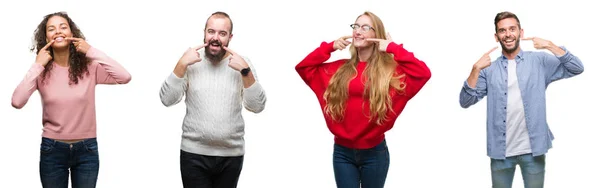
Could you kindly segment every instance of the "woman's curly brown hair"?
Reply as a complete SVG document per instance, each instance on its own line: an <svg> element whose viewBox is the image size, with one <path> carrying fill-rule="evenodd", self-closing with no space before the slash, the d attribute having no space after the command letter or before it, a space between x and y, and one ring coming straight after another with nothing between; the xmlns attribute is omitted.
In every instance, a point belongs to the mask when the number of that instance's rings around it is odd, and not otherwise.
<svg viewBox="0 0 600 188"><path fill-rule="evenodd" d="M29 49L33 52L34 50L36 54L39 54L39 51L47 44L46 40L46 31L47 23L49 19L55 16L59 16L67 20L70 29L72 33L74 38L80 38L86 40L83 34L77 26L68 15L64 12L57 12L50 14L46 15L37 28L34 32L33 43L32 47ZM72 83L77 84L79 79L83 79L83 74L89 74L88 69L88 60L85 54L77 52L72 42L69 46L69 72L70 84ZM49 72L52 68L52 61L46 64L43 72L42 73L42 82L45 81L46 77L50 76ZM48 48L52 57L54 57L53 50L52 48Z"/></svg>

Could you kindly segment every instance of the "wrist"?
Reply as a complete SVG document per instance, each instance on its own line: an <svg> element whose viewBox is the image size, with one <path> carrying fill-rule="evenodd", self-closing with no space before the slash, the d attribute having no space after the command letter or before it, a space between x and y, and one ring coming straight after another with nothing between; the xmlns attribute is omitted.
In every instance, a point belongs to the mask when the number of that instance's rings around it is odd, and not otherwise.
<svg viewBox="0 0 600 188"><path fill-rule="evenodd" d="M547 50L548 50L556 56L562 56L566 54L566 51L564 50L560 47L556 45L551 42L550 41L548 47L544 48Z"/></svg>
<svg viewBox="0 0 600 188"><path fill-rule="evenodd" d="M178 67L187 67L188 65L189 64L182 61L178 61L176 65Z"/></svg>
<svg viewBox="0 0 600 188"><path fill-rule="evenodd" d="M549 42L548 47L547 45L545 49L553 51L554 50L560 49L561 48L557 46L551 42Z"/></svg>
<svg viewBox="0 0 600 188"><path fill-rule="evenodd" d="M247 75L251 72L250 67L245 67L247 68L242 68L240 71L241 75L245 77L245 76L249 76Z"/></svg>
<svg viewBox="0 0 600 188"><path fill-rule="evenodd" d="M183 63L178 63L175 68L173 72L177 77L182 78L184 75L186 71L187 67L187 65Z"/></svg>
<svg viewBox="0 0 600 188"><path fill-rule="evenodd" d="M546 47L545 45L545 49L550 49L558 46L554 45L555 44L551 41L548 41Z"/></svg>

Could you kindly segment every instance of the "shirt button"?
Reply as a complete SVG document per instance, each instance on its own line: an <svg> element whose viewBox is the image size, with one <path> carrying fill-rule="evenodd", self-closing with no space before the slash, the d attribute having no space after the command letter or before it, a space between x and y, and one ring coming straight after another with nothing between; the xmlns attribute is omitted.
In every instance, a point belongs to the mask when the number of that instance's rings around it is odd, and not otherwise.
<svg viewBox="0 0 600 188"><path fill-rule="evenodd" d="M506 109L506 107L503 108Z"/></svg>
<svg viewBox="0 0 600 188"><path fill-rule="evenodd" d="M501 134L504 136L505 136L505 133Z"/></svg>

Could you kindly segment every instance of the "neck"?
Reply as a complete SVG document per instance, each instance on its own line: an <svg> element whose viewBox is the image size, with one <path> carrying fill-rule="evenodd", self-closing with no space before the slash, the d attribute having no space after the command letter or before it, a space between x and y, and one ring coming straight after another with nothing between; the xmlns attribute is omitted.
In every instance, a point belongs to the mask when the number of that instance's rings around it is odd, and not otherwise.
<svg viewBox="0 0 600 188"><path fill-rule="evenodd" d="M520 51L521 50L520 47L517 47L517 49L511 53L509 53L503 50L502 53L506 58L507 56L507 59L511 60L515 59L518 54Z"/></svg>
<svg viewBox="0 0 600 188"><path fill-rule="evenodd" d="M53 49L53 62L58 65L64 67L68 67L69 65L69 47L62 49Z"/></svg>
<svg viewBox="0 0 600 188"><path fill-rule="evenodd" d="M374 46L359 48L357 48L359 61L363 62L367 62L368 58L369 59L373 52L372 48L375 46L373 45Z"/></svg>

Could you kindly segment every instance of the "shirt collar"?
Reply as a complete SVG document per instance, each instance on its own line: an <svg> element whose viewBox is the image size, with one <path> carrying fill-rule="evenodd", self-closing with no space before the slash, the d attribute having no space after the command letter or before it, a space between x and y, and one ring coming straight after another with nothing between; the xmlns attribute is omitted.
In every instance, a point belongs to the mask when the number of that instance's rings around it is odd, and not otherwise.
<svg viewBox="0 0 600 188"><path fill-rule="evenodd" d="M523 50L521 49L519 49L519 52L515 58L516 61L518 59L521 60L523 59ZM504 60L508 60L508 59L502 52L501 54L501 59Z"/></svg>

